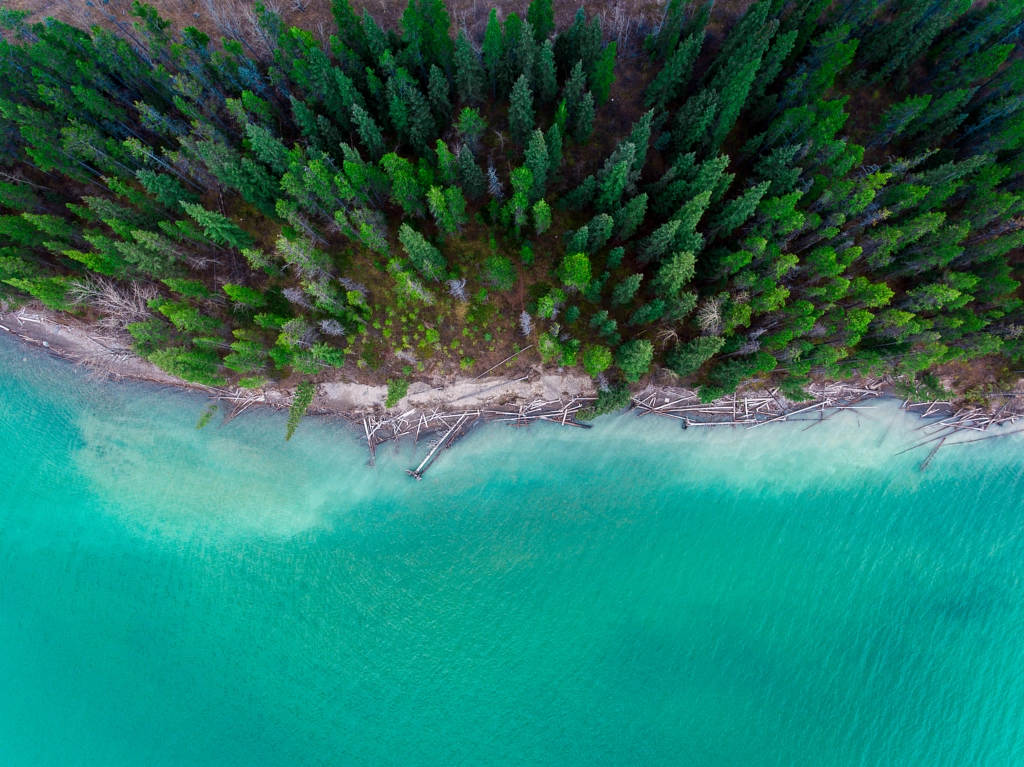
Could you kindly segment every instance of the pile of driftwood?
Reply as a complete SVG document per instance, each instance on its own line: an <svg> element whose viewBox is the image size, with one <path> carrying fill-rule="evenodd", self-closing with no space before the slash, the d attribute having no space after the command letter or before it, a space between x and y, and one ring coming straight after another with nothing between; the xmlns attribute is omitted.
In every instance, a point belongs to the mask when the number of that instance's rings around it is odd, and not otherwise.
<svg viewBox="0 0 1024 767"><path fill-rule="evenodd" d="M429 412L411 409L401 414L370 414L348 419L361 426L369 448L371 465L375 460L376 449L381 444L411 436L416 445L422 437L431 439L428 453L420 464L406 473L419 480L441 452L449 447L480 422L499 422L510 423L518 427L543 420L561 425L591 428L588 424L577 423L575 419L576 413L593 399L576 397L564 402L557 400L525 403L514 408L492 409L483 408L452 412L436 408Z"/></svg>
<svg viewBox="0 0 1024 767"><path fill-rule="evenodd" d="M1004 395L1006 399L1002 406L991 413L980 407L957 407L953 402L943 401L913 403L908 400L901 405L902 409L919 414L924 419L934 418L916 429L925 438L899 453L904 453L929 445L933 445L920 467L922 471L926 469L938 450L944 446L966 444L1005 436L1021 432L1024 428L985 434L993 426L1013 425L1024 417L1018 408L1023 404L1021 395L1012 392ZM970 432L978 432L985 436L971 436ZM967 439L956 439L956 435L965 435Z"/></svg>
<svg viewBox="0 0 1024 767"><path fill-rule="evenodd" d="M750 429L767 424L795 420L811 420L814 412L818 413L817 423L838 412L865 408L858 403L881 396L884 380L871 380L859 386L836 384L809 386L810 402L791 403L781 396L777 388L756 392L730 395L710 403L702 403L695 390L669 389L646 390L632 398L632 404L641 416L653 414L682 421L683 428L694 427L741 426Z"/></svg>

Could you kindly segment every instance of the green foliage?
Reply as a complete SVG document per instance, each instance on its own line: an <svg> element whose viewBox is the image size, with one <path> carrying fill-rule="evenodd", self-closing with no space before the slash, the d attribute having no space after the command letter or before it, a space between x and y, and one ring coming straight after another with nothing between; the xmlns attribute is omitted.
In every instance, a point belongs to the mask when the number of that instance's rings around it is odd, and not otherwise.
<svg viewBox="0 0 1024 767"><path fill-rule="evenodd" d="M178 278L169 278L162 281L170 290L187 298L192 298L201 299L210 297L210 292L202 282L197 280L190 280Z"/></svg>
<svg viewBox="0 0 1024 767"><path fill-rule="evenodd" d="M685 377L693 374L705 363L721 350L726 340L719 336L702 336L685 343L677 344L666 358L666 365L679 376Z"/></svg>
<svg viewBox="0 0 1024 767"><path fill-rule="evenodd" d="M461 112L456 123L456 128L462 140L472 153L478 150L481 138L487 127L486 122L476 108L465 107Z"/></svg>
<svg viewBox="0 0 1024 767"><path fill-rule="evenodd" d="M316 385L308 381L302 381L297 385L293 401L289 411L285 440L289 442L312 402L316 392Z"/></svg>
<svg viewBox="0 0 1024 767"><path fill-rule="evenodd" d="M170 347L152 352L148 357L149 361L168 374L189 382L207 386L224 386L225 379L219 374L220 358L212 351L179 347Z"/></svg>
<svg viewBox="0 0 1024 767"><path fill-rule="evenodd" d="M361 141L372 159L378 160L384 155L384 143L379 126L370 114L358 104L353 104L351 108L352 120L356 127Z"/></svg>
<svg viewBox="0 0 1024 767"><path fill-rule="evenodd" d="M532 183L529 196L533 203L545 197L549 163L549 158L544 135L540 130L534 130L531 135L529 143L524 154L524 166L532 173Z"/></svg>
<svg viewBox="0 0 1024 767"><path fill-rule="evenodd" d="M504 53L502 29L497 17L497 11L492 8L489 15L482 46L482 56L488 82L488 86L492 96L496 95L498 76Z"/></svg>
<svg viewBox="0 0 1024 767"><path fill-rule="evenodd" d="M458 156L458 179L467 197L472 200L477 200L483 195L486 188L486 182L483 172L477 164L468 148L463 147Z"/></svg>
<svg viewBox="0 0 1024 767"><path fill-rule="evenodd" d="M71 286L69 278L63 277L36 277L34 278L12 278L3 280L2 282L37 299L48 308L57 311L68 311L74 308L67 296Z"/></svg>
<svg viewBox="0 0 1024 767"><path fill-rule="evenodd" d="M201 430L209 424L217 413L219 409L215 403L211 403L202 412L196 424L196 429Z"/></svg>
<svg viewBox="0 0 1024 767"><path fill-rule="evenodd" d="M512 89L511 102L509 113L509 126L513 139L519 144L524 144L534 128L535 122L532 92L527 75L520 75Z"/></svg>
<svg viewBox="0 0 1024 767"><path fill-rule="evenodd" d="M611 86L614 80L614 67L617 50L617 41L612 41L604 48L596 65L593 80L593 95L598 106L604 105L609 99Z"/></svg>
<svg viewBox="0 0 1024 767"><path fill-rule="evenodd" d="M170 320L178 330L187 333L199 335L208 335L216 331L222 326L222 322L217 318L202 314L199 309L187 303L171 302L164 302L159 305L158 311Z"/></svg>
<svg viewBox="0 0 1024 767"><path fill-rule="evenodd" d="M399 240L414 267L428 280L435 281L441 280L447 269L446 262L438 249L428 243L423 236L414 230L407 224L402 224L399 230Z"/></svg>
<svg viewBox="0 0 1024 767"><path fill-rule="evenodd" d="M548 230L552 223L552 215L550 207L546 201L542 199L536 202L532 209L536 234L539 236Z"/></svg>
<svg viewBox="0 0 1024 767"><path fill-rule="evenodd" d="M203 228L205 235L217 244L226 245L241 249L251 247L254 243L253 237L218 212L208 210L197 204L182 201L181 205L183 209Z"/></svg>
<svg viewBox="0 0 1024 767"><path fill-rule="evenodd" d="M409 387L409 381L406 379L388 379L387 384L387 393L384 407L389 409L395 406L402 399L407 395Z"/></svg>
<svg viewBox="0 0 1024 767"><path fill-rule="evenodd" d="M769 353L762 351L747 357L722 362L715 366L708 377L711 386L701 388L700 392L702 400L707 400L733 392L742 382L760 374L773 370L777 364L775 358Z"/></svg>
<svg viewBox="0 0 1024 767"><path fill-rule="evenodd" d="M484 270L488 282L499 291L507 292L513 289L517 280L515 269L508 257L501 255L492 255L485 261Z"/></svg>
<svg viewBox="0 0 1024 767"><path fill-rule="evenodd" d="M428 86L428 99L434 119L439 124L446 124L450 121L452 107L450 97L450 88L447 77L436 65L431 65Z"/></svg>
<svg viewBox="0 0 1024 767"><path fill-rule="evenodd" d="M613 360L611 351L607 347L600 345L588 345L583 349L582 362L584 369L589 376L595 378L610 367L611 367Z"/></svg>
<svg viewBox="0 0 1024 767"><path fill-rule="evenodd" d="M648 107L660 112L685 88L692 75L692 70L704 40L704 33L701 31L690 36L681 43L646 90L644 104Z"/></svg>
<svg viewBox="0 0 1024 767"><path fill-rule="evenodd" d="M629 407L631 403L631 397L629 387L625 385L618 385L605 390L600 390L596 400L593 404L579 411L576 416L578 421L589 421L599 416L608 414Z"/></svg>
<svg viewBox="0 0 1024 767"><path fill-rule="evenodd" d="M232 352L224 357L223 364L228 368L240 373L250 373L260 370L266 364L267 352L260 343L253 341L237 341L231 344Z"/></svg>
<svg viewBox="0 0 1024 767"><path fill-rule="evenodd" d="M472 104L479 103L484 99L485 83L485 73L477 53L474 49L464 30L460 30L455 42L455 80L457 92L460 102Z"/></svg>
<svg viewBox="0 0 1024 767"><path fill-rule="evenodd" d="M423 192L412 163L394 153L389 153L382 158L381 164L390 182L390 195L393 202L401 207L407 215L423 215Z"/></svg>
<svg viewBox="0 0 1024 767"><path fill-rule="evenodd" d="M591 279L591 265L588 257L583 253L569 253L562 261L558 271L559 277L567 287L579 290L585 290Z"/></svg>
<svg viewBox="0 0 1024 767"><path fill-rule="evenodd" d="M611 301L612 306L623 306L629 304L633 299L637 292L644 277L643 274L638 273L630 275L617 284L613 291Z"/></svg>
<svg viewBox="0 0 1024 767"><path fill-rule="evenodd" d="M258 309L266 306L267 301L263 294L256 290L244 286L229 284L223 284L223 290L234 303L254 309Z"/></svg>
<svg viewBox="0 0 1024 767"><path fill-rule="evenodd" d="M654 291L664 298L675 298L690 281L694 277L696 260L693 254L683 251L674 254L664 260L657 272L653 285Z"/></svg>
<svg viewBox="0 0 1024 767"><path fill-rule="evenodd" d="M635 383L649 371L653 358L653 345L647 340L635 340L622 344L615 354L616 364L622 372L628 382Z"/></svg>
<svg viewBox="0 0 1024 767"><path fill-rule="evenodd" d="M536 43L541 45L551 34L555 29L553 0L531 0L527 13L527 20L531 25Z"/></svg>

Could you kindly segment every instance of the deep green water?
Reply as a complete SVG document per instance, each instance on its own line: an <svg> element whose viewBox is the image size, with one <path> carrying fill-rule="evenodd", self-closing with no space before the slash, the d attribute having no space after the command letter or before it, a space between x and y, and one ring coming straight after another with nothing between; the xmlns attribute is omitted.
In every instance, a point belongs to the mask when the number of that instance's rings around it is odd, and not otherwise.
<svg viewBox="0 0 1024 767"><path fill-rule="evenodd" d="M813 426L787 425L743 431L681 430L667 419L625 417L599 421L594 430L488 427L472 434L416 484L403 471L416 462L411 446L384 450L371 470L361 444L339 425L307 420L287 446L282 417L258 412L197 432L202 399L146 387L90 381L85 373L1 340L0 345L0 765L20 766L305 765L915 765L968 767L1024 764L1024 442L1017 436L940 450L926 473L916 470L925 450L897 456L920 424L888 404Z"/></svg>

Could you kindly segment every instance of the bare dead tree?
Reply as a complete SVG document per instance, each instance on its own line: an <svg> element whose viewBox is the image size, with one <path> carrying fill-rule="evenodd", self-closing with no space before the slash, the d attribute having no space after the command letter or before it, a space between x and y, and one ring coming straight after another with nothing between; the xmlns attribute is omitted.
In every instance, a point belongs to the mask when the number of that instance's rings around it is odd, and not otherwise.
<svg viewBox="0 0 1024 767"><path fill-rule="evenodd" d="M103 315L96 325L107 330L122 331L130 324L147 320L153 315L147 303L158 294L154 285L138 282L121 284L111 279L99 277L86 280L80 280L72 283L68 296L75 304L91 306Z"/></svg>
<svg viewBox="0 0 1024 767"><path fill-rule="evenodd" d="M466 278L448 280L447 283L448 289L451 296L464 303L468 303L468 298L465 289L467 282Z"/></svg>
<svg viewBox="0 0 1024 767"><path fill-rule="evenodd" d="M346 335L346 329L340 322L334 319L323 319L319 324L320 331L326 335L338 337Z"/></svg>
<svg viewBox="0 0 1024 767"><path fill-rule="evenodd" d="M721 306L722 302L720 298L716 297L706 299L698 308L696 315L697 324L706 335L717 335L721 330Z"/></svg>
<svg viewBox="0 0 1024 767"><path fill-rule="evenodd" d="M528 312L524 310L519 317L520 330L524 336L529 336L533 329L531 316Z"/></svg>

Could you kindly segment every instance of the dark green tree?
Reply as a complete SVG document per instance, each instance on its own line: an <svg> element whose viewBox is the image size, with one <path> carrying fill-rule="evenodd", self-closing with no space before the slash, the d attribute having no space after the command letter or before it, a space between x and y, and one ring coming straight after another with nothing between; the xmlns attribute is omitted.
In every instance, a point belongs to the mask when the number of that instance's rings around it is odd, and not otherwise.
<svg viewBox="0 0 1024 767"><path fill-rule="evenodd" d="M484 97L485 85L485 74L478 55L467 36L465 30L460 30L455 45L455 80L458 97L461 102L468 104L480 104Z"/></svg>
<svg viewBox="0 0 1024 767"><path fill-rule="evenodd" d="M509 125L514 140L519 144L525 143L533 130L535 122L532 93L526 75L520 75L512 90L511 103L509 111Z"/></svg>
<svg viewBox="0 0 1024 767"><path fill-rule="evenodd" d="M627 381L631 383L637 382L649 371L653 358L653 345L648 340L635 340L623 344L616 352L616 363Z"/></svg>
<svg viewBox="0 0 1024 767"><path fill-rule="evenodd" d="M527 13L527 20L532 28L534 39L538 45L542 45L554 31L555 26L554 19L554 12L552 0L531 0Z"/></svg>

